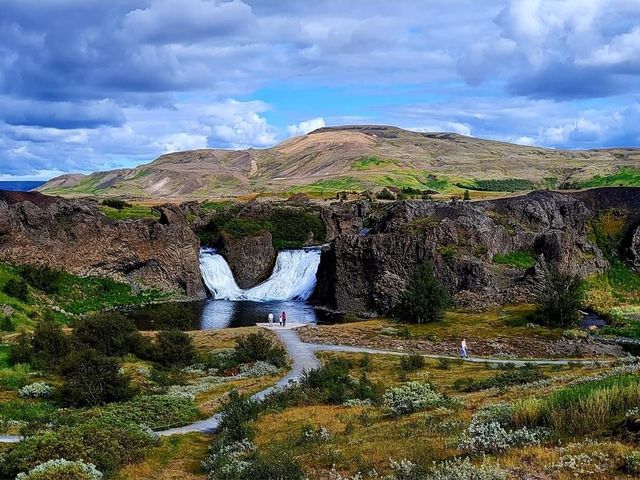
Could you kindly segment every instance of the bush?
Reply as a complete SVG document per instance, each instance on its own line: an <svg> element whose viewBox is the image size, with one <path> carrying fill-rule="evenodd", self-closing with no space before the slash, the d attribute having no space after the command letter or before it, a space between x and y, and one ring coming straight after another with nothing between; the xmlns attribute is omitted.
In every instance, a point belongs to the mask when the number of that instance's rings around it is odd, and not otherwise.
<svg viewBox="0 0 640 480"><path fill-rule="evenodd" d="M17 475L16 480L102 480L103 474L95 468L93 464L83 462L79 460L75 461L70 461L63 459L50 460L32 469L27 473L21 473Z"/></svg>
<svg viewBox="0 0 640 480"><path fill-rule="evenodd" d="M33 358L33 348L31 342L31 337L26 333L21 333L16 342L10 345L8 356L9 365L26 364L31 362Z"/></svg>
<svg viewBox="0 0 640 480"><path fill-rule="evenodd" d="M404 323L417 323L419 324L438 321L442 319L444 312L450 303L450 297L448 291L442 287L434 275L431 267L425 264L419 267L413 277L409 282L406 289L402 294L400 300L396 313L398 320Z"/></svg>
<svg viewBox="0 0 640 480"><path fill-rule="evenodd" d="M87 416L99 419L103 422L113 425L128 423L143 425L153 430L158 430L171 428L184 425L197 419L199 414L197 407L191 399L167 395L155 395L151 396L139 396L127 402L111 404L96 409L90 410L86 414Z"/></svg>
<svg viewBox="0 0 640 480"><path fill-rule="evenodd" d="M159 332L155 340L154 351L154 358L156 362L166 367L174 366L179 367L183 367L192 364L195 358L195 350L191 338L185 333L178 330L172 330L170 331L163 331Z"/></svg>
<svg viewBox="0 0 640 480"><path fill-rule="evenodd" d="M49 370L53 370L57 368L62 360L71 350L70 339L62 330L62 326L53 320L44 320L37 323L31 342L33 354L33 361L37 367Z"/></svg>
<svg viewBox="0 0 640 480"><path fill-rule="evenodd" d="M580 318L580 309L583 299L584 291L581 279L577 276L562 272L556 268L546 272L543 279L536 287L535 295L537 307L535 315L537 323L548 326L561 327L569 327L577 323Z"/></svg>
<svg viewBox="0 0 640 480"><path fill-rule="evenodd" d="M244 440L253 438L253 431L248 422L256 420L260 411L261 407L259 403L247 397L241 395L234 389L221 409L221 417L219 426L219 430L226 443L240 442Z"/></svg>
<svg viewBox="0 0 640 480"><path fill-rule="evenodd" d="M236 341L235 354L236 358L239 363L249 363L259 361L266 361L280 368L286 365L287 361L287 356L286 349L281 345L276 343L273 339L262 332L242 336Z"/></svg>
<svg viewBox="0 0 640 480"><path fill-rule="evenodd" d="M624 469L626 473L631 474L640 474L640 451L633 451L625 456L625 460Z"/></svg>
<svg viewBox="0 0 640 480"><path fill-rule="evenodd" d="M333 358L321 367L305 372L300 381L301 388L308 391L307 397L324 403L335 404L342 404L346 401L351 399L370 400L376 403L379 399L379 388L369 380L364 372L359 379L355 379L348 374L351 367L350 362L340 359Z"/></svg>
<svg viewBox="0 0 640 480"><path fill-rule="evenodd" d="M102 201L102 205L109 207L114 208L118 210L122 210L127 207L131 207L133 206L129 203L123 200L117 199L106 199Z"/></svg>
<svg viewBox="0 0 640 480"><path fill-rule="evenodd" d="M430 471L429 480L505 480L511 477L509 473L498 466L485 462L478 466L472 464L468 458L457 458L455 459L446 461L439 464Z"/></svg>
<svg viewBox="0 0 640 480"><path fill-rule="evenodd" d="M62 275L60 271L44 266L23 266L20 271L20 276L31 286L48 294L54 294L59 292Z"/></svg>
<svg viewBox="0 0 640 480"><path fill-rule="evenodd" d="M400 368L402 372L412 372L420 369L424 367L425 363L424 357L422 355L415 353L411 353L410 355L401 357L400 364Z"/></svg>
<svg viewBox="0 0 640 480"><path fill-rule="evenodd" d="M28 302L29 296L28 283L21 279L9 279L3 288L3 292L10 296L22 301L23 302Z"/></svg>
<svg viewBox="0 0 640 480"><path fill-rule="evenodd" d="M49 384L45 382L36 382L25 386L19 389L18 393L20 397L43 398L48 398L52 396L54 392L54 388Z"/></svg>
<svg viewBox="0 0 640 480"><path fill-rule="evenodd" d="M115 359L104 356L92 349L83 349L74 352L66 357L61 367L61 372L64 377L64 381L61 391L62 397L66 403L72 406L93 406L102 405L106 403L127 400L133 395L129 385L129 377L120 373L120 365Z"/></svg>
<svg viewBox="0 0 640 480"><path fill-rule="evenodd" d="M4 315L0 314L0 331L3 332L11 332L15 331L15 325L11 317Z"/></svg>
<svg viewBox="0 0 640 480"><path fill-rule="evenodd" d="M449 402L441 395L433 390L429 384L418 382L410 382L402 386L391 388L384 393L383 402L385 408L391 417L397 417L429 408L434 408L444 406Z"/></svg>
<svg viewBox="0 0 640 480"><path fill-rule="evenodd" d="M73 338L80 344L86 347L91 348L106 356L123 356L129 353L134 353L141 341L138 337L142 336L137 330L132 320L118 313L101 313L84 318L75 322L73 334Z"/></svg>
<svg viewBox="0 0 640 480"><path fill-rule="evenodd" d="M109 478L119 467L140 460L148 449L156 443L155 437L147 430L137 425L130 424L114 426L94 421L74 426L63 426L55 431L50 430L37 433L24 439L5 455L0 465L0 478L14 477L19 472L28 471L40 464L52 460L63 458L73 461L80 460L93 464Z"/></svg>

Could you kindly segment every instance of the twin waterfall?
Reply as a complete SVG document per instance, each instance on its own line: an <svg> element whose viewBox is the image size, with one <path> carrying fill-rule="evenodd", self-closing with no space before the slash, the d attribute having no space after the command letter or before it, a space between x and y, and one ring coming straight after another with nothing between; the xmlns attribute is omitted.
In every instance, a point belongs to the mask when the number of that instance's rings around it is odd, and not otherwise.
<svg viewBox="0 0 640 480"><path fill-rule="evenodd" d="M200 253L200 265L204 282L216 299L231 300L247 300L261 302L271 301L306 300L311 296L316 284L316 274L320 261L320 249L283 250L278 253L274 269L270 277L262 283L250 289L242 289L237 285L229 266L224 258L213 249L203 249Z"/></svg>

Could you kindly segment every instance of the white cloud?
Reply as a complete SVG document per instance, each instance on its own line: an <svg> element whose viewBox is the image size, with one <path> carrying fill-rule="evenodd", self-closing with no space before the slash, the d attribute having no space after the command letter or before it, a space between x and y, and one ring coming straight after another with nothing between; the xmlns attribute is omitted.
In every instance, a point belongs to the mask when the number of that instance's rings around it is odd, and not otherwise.
<svg viewBox="0 0 640 480"><path fill-rule="evenodd" d="M317 118L311 119L301 122L297 124L287 126L287 130L290 136L294 136L303 135L315 130L326 126L325 118L319 117Z"/></svg>
<svg viewBox="0 0 640 480"><path fill-rule="evenodd" d="M178 133L167 136L160 141L164 146L165 152L169 153L170 152L207 148L207 137L204 135L199 135L184 133Z"/></svg>
<svg viewBox="0 0 640 480"><path fill-rule="evenodd" d="M410 130L421 132L451 132L456 133L467 136L471 136L472 132L471 126L467 123L458 122L452 121L443 121L445 122L433 124L428 126L416 127L410 128Z"/></svg>

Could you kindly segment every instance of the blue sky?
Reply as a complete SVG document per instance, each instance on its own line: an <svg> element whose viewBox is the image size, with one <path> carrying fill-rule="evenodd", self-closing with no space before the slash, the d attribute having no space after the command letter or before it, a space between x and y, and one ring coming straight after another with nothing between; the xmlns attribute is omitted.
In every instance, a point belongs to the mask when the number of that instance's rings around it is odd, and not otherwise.
<svg viewBox="0 0 640 480"><path fill-rule="evenodd" d="M640 146L640 0L440 0L368 0L3 0L0 12L0 179L43 179L67 172L86 172L138 165L169 151L209 147L224 148L265 147L325 125L358 124L390 124L420 131L452 131L468 135L557 148Z"/></svg>

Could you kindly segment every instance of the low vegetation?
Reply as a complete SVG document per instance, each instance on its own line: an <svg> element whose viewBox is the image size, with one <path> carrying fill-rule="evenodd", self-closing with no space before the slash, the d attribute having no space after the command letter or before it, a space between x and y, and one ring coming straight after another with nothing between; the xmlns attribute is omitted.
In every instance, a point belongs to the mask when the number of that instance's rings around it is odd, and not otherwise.
<svg viewBox="0 0 640 480"><path fill-rule="evenodd" d="M529 251L515 251L505 254L498 254L494 255L493 260L494 263L502 264L511 266L525 270L534 266L536 261L534 255Z"/></svg>
<svg viewBox="0 0 640 480"><path fill-rule="evenodd" d="M470 190L506 192L512 192L530 190L534 190L537 186L535 183L529 180L512 178L513 179L500 179L480 180L476 180L472 182L462 184L458 184L459 187Z"/></svg>

